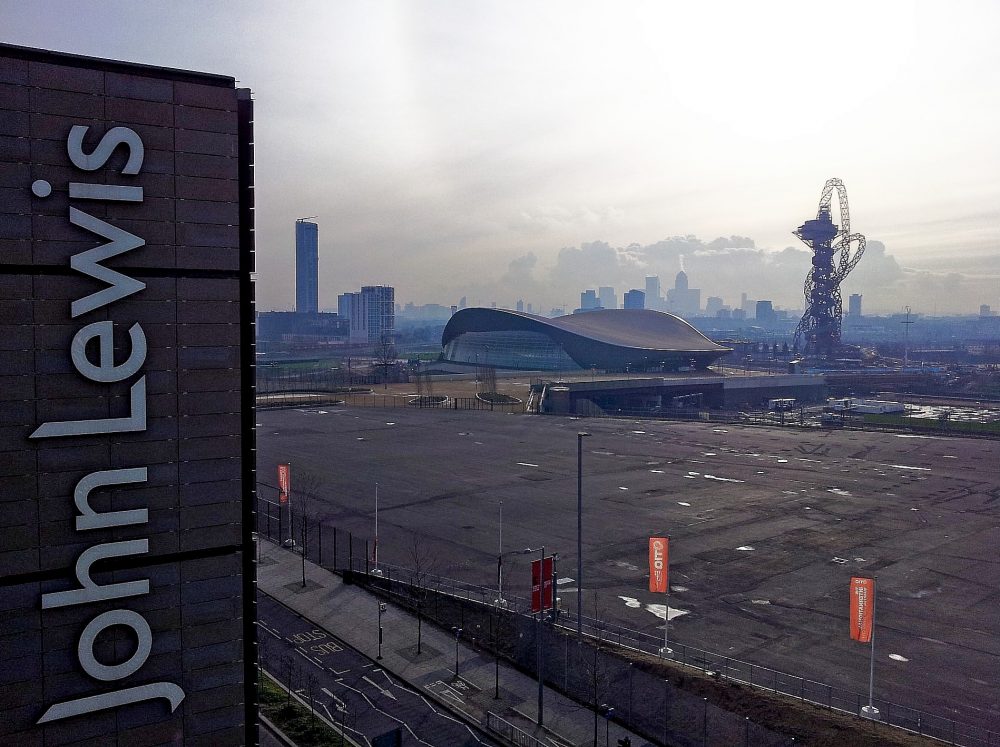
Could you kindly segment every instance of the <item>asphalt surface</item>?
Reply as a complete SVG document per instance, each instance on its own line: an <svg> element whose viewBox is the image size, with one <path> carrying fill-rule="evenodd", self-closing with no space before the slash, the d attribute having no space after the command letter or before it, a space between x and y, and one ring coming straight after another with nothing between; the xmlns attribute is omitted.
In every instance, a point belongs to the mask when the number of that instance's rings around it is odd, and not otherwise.
<svg viewBox="0 0 1000 747"><path fill-rule="evenodd" d="M489 727L491 713L521 733L517 739L537 738L545 747L563 747L593 743L594 713L547 686L544 696L544 725L538 725L536 678L498 661L477 647L473 630L462 635L424 622L420 648L417 644L417 619L408 611L389 602L379 620L378 599L360 585L345 583L341 577L307 560L304 566L306 585L302 585L303 564L299 554L262 539L258 546L258 591L272 598L263 611L262 655L284 671L283 656L312 661L316 668L304 664L293 676L293 687L308 699L308 678L302 677L324 668L336 678L323 700L319 681L313 683L314 697L320 698L318 707L343 721L358 744L365 744L364 732L378 733L398 717L407 722L408 736L440 747L493 741L479 729ZM648 747L648 742L617 724L603 724L612 745L627 736L634 747ZM381 647L375 632L380 621L385 634ZM282 639L295 650L270 645ZM460 721L473 729L462 732ZM285 607L273 609L274 599ZM398 689L405 681L409 692Z"/></svg>
<svg viewBox="0 0 1000 747"><path fill-rule="evenodd" d="M259 593L258 604L264 667L287 687L288 662L292 662L292 688L308 702L310 675L312 679L312 696L318 710L358 743L369 744L374 738L397 729L402 729L402 745L437 745L474 746L490 744L462 723L385 671L378 663L362 655L325 629L288 608L264 593Z"/></svg>
<svg viewBox="0 0 1000 747"><path fill-rule="evenodd" d="M1000 560L1000 450L996 441L688 423L563 418L407 409L333 408L258 412L258 468L261 481L273 485L277 462L292 461L293 490L311 480L320 496L309 512L360 538L374 534L374 484L379 483L379 554L381 561L411 566L416 555L436 573L486 585L495 583L499 504L503 500L503 549L543 546L558 553L559 595L566 610L576 609L576 553L577 431L590 431L583 453L584 613L662 636L664 597L647 592L647 537L670 536L670 639L852 690L868 692L869 648L848 639L848 582L851 575L877 576L875 696L995 730L1000 724ZM529 583L528 558L516 555L505 560L505 590L524 596Z"/></svg>

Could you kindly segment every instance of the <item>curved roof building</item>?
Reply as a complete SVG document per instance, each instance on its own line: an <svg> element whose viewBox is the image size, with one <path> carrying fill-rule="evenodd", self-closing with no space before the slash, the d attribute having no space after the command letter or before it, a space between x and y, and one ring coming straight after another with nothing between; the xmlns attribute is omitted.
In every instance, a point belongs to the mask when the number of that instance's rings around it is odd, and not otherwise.
<svg viewBox="0 0 1000 747"><path fill-rule="evenodd" d="M523 370L563 370L594 368L606 370L640 370L651 369L676 370L683 367L705 368L731 350L713 342L679 317L658 311L629 309L592 311L549 319L515 311L484 308L468 308L454 314L444 329L442 340L445 360L457 363L476 364Z"/></svg>

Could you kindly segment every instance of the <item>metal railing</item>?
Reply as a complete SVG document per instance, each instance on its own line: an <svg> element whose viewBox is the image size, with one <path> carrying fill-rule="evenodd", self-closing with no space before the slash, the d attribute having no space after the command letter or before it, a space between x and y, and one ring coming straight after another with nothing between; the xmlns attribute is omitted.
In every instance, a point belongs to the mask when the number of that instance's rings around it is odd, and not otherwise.
<svg viewBox="0 0 1000 747"><path fill-rule="evenodd" d="M835 420L823 424L814 408L805 414L798 408L783 413L767 410L749 410L738 412L730 410L667 408L655 411L648 409L626 409L604 410L588 404L580 407L577 412L555 414L562 417L568 414L578 417L609 419L679 421L696 421L730 425L748 425L806 429L813 430L834 428L840 430L897 433L911 433L958 437L997 439L1000 435L1000 429L993 423L969 423L961 421L937 421L927 420L923 422L916 418L909 418L904 421L881 421L867 420L861 415L838 416Z"/></svg>
<svg viewBox="0 0 1000 747"><path fill-rule="evenodd" d="M381 394L375 391L363 392L331 392L302 390L296 391L279 391L258 393L257 402L259 408L294 408L339 405L373 408L398 408L490 411L508 413L525 411L526 405L523 401L509 402L492 402L474 397L452 397L425 395L421 396L413 395Z"/></svg>
<svg viewBox="0 0 1000 747"><path fill-rule="evenodd" d="M488 730L498 735L506 741L519 747L549 747L549 746L489 710L487 714L486 726Z"/></svg>

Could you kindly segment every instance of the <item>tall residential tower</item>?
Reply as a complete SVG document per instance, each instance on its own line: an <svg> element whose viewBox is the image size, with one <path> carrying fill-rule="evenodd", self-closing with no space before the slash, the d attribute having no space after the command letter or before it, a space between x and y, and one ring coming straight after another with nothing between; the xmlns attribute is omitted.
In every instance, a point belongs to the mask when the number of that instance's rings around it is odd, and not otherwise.
<svg viewBox="0 0 1000 747"><path fill-rule="evenodd" d="M363 286L360 291L341 294L338 298L338 314L350 321L350 342L355 343L372 343L393 345L394 341L395 313L394 288L390 286Z"/></svg>
<svg viewBox="0 0 1000 747"><path fill-rule="evenodd" d="M296 311L300 313L318 313L318 225L306 218L296 220L295 229L296 257Z"/></svg>

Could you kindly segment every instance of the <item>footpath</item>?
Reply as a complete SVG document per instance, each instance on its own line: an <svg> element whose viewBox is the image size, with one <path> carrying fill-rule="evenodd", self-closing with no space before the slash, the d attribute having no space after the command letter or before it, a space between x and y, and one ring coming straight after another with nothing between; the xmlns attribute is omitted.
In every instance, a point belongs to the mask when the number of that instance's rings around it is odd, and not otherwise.
<svg viewBox="0 0 1000 747"><path fill-rule="evenodd" d="M489 711L536 740L538 747L617 745L620 738L630 738L632 747L646 747L651 743L600 716L595 743L594 712L547 687L544 691L543 727L537 726L538 681L501 661L499 672L499 698L495 698L495 661L490 654L475 650L468 641L425 621L422 626L422 654L416 655L417 623L416 616L390 603L382 616L383 640L379 665L458 717L477 726L502 744L496 733L485 728ZM259 539L258 588L325 629L374 661L378 653L378 597L355 585L344 584L342 578L306 560L305 568L306 586L302 586L302 557L267 540ZM520 734L516 744L537 747Z"/></svg>

